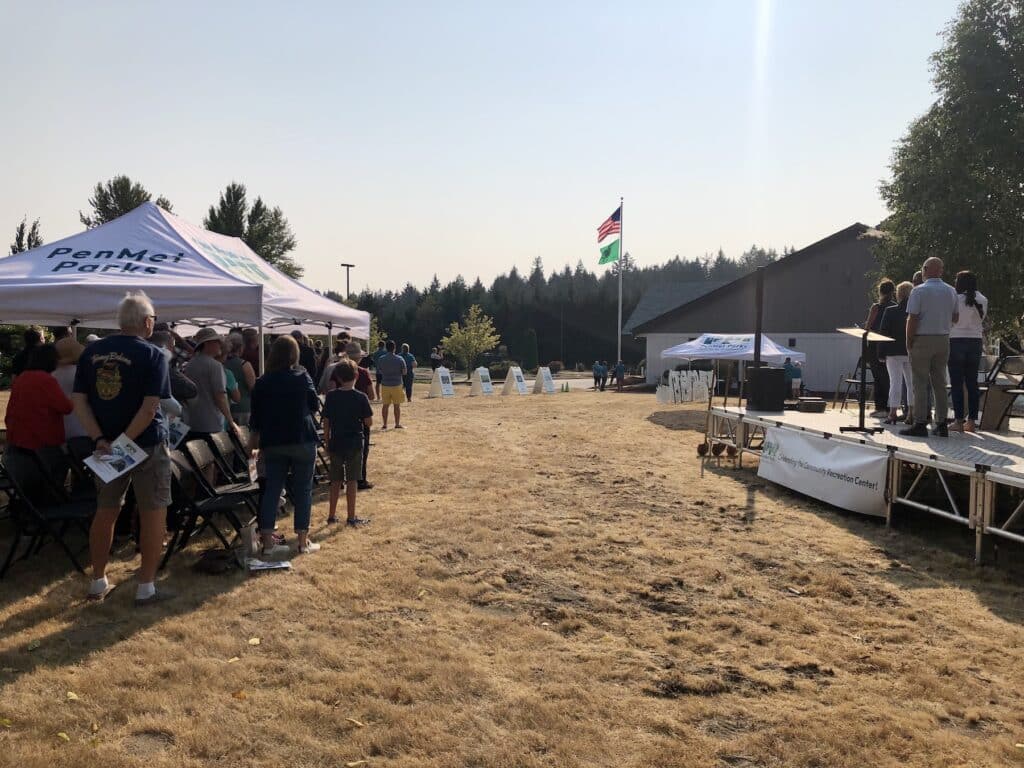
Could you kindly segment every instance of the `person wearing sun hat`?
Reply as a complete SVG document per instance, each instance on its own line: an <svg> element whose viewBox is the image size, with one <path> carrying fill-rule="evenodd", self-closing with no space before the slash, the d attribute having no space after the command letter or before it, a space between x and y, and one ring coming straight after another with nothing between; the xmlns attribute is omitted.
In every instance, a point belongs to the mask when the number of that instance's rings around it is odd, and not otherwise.
<svg viewBox="0 0 1024 768"><path fill-rule="evenodd" d="M52 374L59 384L65 395L70 399L73 391L75 375L78 361L84 349L71 335L56 341L55 346L58 357L56 370ZM76 438L87 437L87 433L73 412L64 417L65 440L69 442Z"/></svg>
<svg viewBox="0 0 1024 768"><path fill-rule="evenodd" d="M236 432L238 428L232 417L226 391L226 377L223 365L217 359L223 349L223 339L213 328L201 328L194 338L195 355L182 371L196 386L198 395L186 404L184 420L191 427L190 438L209 439L210 435L221 432L224 427Z"/></svg>

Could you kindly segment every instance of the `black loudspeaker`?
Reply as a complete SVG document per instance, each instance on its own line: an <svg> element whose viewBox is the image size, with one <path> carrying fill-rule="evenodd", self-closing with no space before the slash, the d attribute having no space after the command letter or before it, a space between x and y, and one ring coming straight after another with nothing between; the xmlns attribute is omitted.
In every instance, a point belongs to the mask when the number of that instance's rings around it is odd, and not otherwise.
<svg viewBox="0 0 1024 768"><path fill-rule="evenodd" d="M747 409L754 411L782 411L785 405L786 391L785 373L783 369L762 367L763 368L748 368L747 383Z"/></svg>

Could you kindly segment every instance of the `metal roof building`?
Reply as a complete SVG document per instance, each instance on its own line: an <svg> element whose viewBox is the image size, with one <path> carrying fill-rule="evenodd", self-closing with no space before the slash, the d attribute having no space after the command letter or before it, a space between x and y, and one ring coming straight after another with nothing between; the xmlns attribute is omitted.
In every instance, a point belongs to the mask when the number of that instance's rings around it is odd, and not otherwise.
<svg viewBox="0 0 1024 768"><path fill-rule="evenodd" d="M833 392L840 377L853 371L859 355L858 340L835 332L835 328L864 322L870 305L874 276L879 267L870 247L881 233L859 222L765 266L764 332L778 343L807 353L803 379L809 390ZM626 327L634 336L646 338L647 380L653 384L672 363L659 357L663 350L706 333L753 333L755 322L755 275L751 274L703 292L679 291L680 302L662 295L652 296L648 305L675 305L654 316L636 318L647 298L642 299Z"/></svg>

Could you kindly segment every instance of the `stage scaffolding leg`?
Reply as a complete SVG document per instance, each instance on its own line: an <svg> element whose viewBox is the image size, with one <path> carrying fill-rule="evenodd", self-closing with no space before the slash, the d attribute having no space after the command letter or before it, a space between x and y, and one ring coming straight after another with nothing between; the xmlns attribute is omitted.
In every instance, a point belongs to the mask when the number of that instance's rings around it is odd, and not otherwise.
<svg viewBox="0 0 1024 768"><path fill-rule="evenodd" d="M902 463L900 459L894 455L890 455L889 464L888 491L886 501L886 528L891 530L893 509L895 503L895 499L899 497L901 481Z"/></svg>
<svg viewBox="0 0 1024 768"><path fill-rule="evenodd" d="M982 474L976 473L972 477L971 493L973 502L974 528L975 534L975 563L980 566L983 561L983 551L984 535L989 514L988 510L989 484Z"/></svg>

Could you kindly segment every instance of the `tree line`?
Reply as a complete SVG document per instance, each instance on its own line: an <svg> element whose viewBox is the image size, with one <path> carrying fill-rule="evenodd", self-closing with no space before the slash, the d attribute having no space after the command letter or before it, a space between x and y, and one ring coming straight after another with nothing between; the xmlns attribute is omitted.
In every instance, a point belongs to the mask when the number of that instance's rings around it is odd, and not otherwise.
<svg viewBox="0 0 1024 768"><path fill-rule="evenodd" d="M461 275L443 286L436 276L424 290L408 284L401 290L365 290L348 298L347 304L372 313L381 330L398 343L408 342L416 354L425 357L451 324L462 319L474 305L493 320L509 358L529 368L558 359L568 366L588 365L596 359L612 359L616 352L616 330L619 263L615 263L598 275L581 262L546 274L541 257L536 258L528 274L522 274L514 267L485 286L479 277L470 285ZM779 258L779 252L754 245L737 259L729 259L722 250L693 259L676 256L662 265L638 267L628 253L623 256L623 323L649 287L669 282L731 281ZM644 342L627 337L623 338L623 355L628 364L636 364L644 357ZM341 302L343 295L329 291L326 295ZM784 247L781 256L793 251Z"/></svg>

